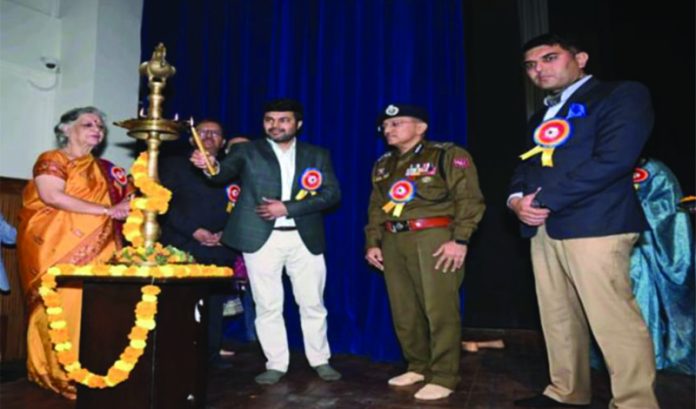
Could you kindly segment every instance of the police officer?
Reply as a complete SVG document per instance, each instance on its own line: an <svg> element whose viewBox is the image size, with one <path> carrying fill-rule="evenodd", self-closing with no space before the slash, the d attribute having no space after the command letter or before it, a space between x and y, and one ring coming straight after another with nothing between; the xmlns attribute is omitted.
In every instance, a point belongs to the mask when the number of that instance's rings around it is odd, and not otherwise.
<svg viewBox="0 0 696 409"><path fill-rule="evenodd" d="M464 263L469 239L483 215L485 207L472 157L466 150L452 143L437 143L424 140L428 124L428 113L418 106L390 104L379 116L378 123L388 144L394 148L377 160L372 173L372 191L369 207L369 220L366 229L366 261L384 272L395 329L408 365L408 371L388 381L392 386L405 386L423 382L427 383L414 396L419 400L433 400L445 398L453 392L458 382L461 328L458 291L464 276Z"/></svg>

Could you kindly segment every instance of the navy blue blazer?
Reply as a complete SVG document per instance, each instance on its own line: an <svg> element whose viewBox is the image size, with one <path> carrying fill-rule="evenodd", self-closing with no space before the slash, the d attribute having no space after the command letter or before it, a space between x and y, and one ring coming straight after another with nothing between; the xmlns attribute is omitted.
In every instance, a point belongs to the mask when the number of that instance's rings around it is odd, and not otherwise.
<svg viewBox="0 0 696 409"><path fill-rule="evenodd" d="M541 167L541 155L536 155L520 163L513 174L509 192L531 193L540 187L540 191L536 198L540 206L550 209L551 213L545 224L549 236L555 239L594 237L642 231L648 227L632 183L633 170L653 127L654 118L649 91L645 86L634 82L603 82L592 78L574 92L555 117L567 118L572 127L571 138L563 145L555 148L553 155L554 167ZM534 146L532 135L537 126L543 121L545 109L533 115L528 125L529 148ZM522 236L529 237L536 235L536 228L522 224ZM569 110L580 116L568 118Z"/></svg>

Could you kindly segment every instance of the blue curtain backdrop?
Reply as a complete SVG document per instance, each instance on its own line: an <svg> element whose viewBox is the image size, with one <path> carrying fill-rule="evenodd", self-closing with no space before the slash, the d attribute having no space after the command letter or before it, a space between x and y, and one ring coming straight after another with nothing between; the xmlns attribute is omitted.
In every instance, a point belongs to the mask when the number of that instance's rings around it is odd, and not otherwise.
<svg viewBox="0 0 696 409"><path fill-rule="evenodd" d="M377 360L400 360L401 352L393 330L383 276L364 262L364 229L370 186L370 166L387 149L376 130L376 115L386 104L393 102L417 103L428 108L431 118L428 137L433 140L450 140L466 146L465 74L462 0L145 0L142 30L142 60L149 59L156 44L163 41L168 50L167 58L177 69L176 76L167 83L166 114L199 119L207 117L221 120L229 136L240 134L254 136L261 135L262 104L271 98L286 97L298 99L305 106L305 119L301 139L330 149L343 194L341 207L327 216L326 232L329 245L327 253L328 275L325 300L328 309L329 337L333 352L366 355ZM290 292L286 292L286 320L291 346L301 347L301 335L296 308Z"/></svg>

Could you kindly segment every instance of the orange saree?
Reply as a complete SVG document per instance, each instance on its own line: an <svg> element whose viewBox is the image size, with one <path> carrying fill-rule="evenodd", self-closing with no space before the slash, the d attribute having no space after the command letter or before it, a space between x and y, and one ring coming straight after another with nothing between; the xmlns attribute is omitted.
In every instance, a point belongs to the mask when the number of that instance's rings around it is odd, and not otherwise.
<svg viewBox="0 0 696 409"><path fill-rule="evenodd" d="M28 312L27 351L27 363L28 379L67 397L74 396L74 390L56 358L51 346L46 315L38 290L42 276L50 266L60 263L81 265L107 261L121 244L112 219L105 215L90 215L61 210L46 205L40 198L34 181L32 179L23 192L23 207L20 213L17 244L21 280ZM58 149L40 154L33 170L33 176L52 175L65 180L65 193L84 200L109 206L117 203L127 194L127 185L123 170L90 155L71 160ZM80 288L59 288L73 349L79 351L80 315L82 294Z"/></svg>

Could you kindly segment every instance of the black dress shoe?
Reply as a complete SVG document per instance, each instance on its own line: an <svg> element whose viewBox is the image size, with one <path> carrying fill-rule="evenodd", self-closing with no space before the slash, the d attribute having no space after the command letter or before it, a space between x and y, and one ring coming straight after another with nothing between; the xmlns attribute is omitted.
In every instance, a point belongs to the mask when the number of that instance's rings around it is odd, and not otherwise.
<svg viewBox="0 0 696 409"><path fill-rule="evenodd" d="M545 395L541 394L531 397L517 400L513 401L515 406L532 408L582 408L589 407L589 404L573 404L560 402L553 399Z"/></svg>

